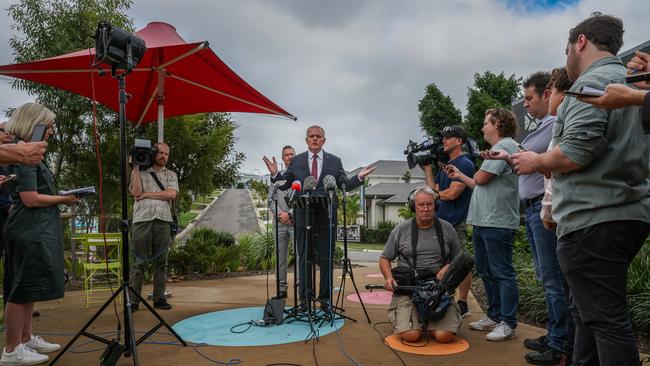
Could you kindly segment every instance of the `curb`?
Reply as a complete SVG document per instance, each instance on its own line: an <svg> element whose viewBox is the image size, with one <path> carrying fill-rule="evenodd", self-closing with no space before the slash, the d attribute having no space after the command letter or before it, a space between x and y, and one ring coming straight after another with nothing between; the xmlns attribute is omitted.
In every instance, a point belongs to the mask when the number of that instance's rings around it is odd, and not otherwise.
<svg viewBox="0 0 650 366"><path fill-rule="evenodd" d="M176 236L175 241L180 244L184 244L179 241L184 238L193 228L200 218L204 215L207 210L211 208L214 203L218 200L225 190L224 190L207 205L192 221L192 222L186 227Z"/></svg>

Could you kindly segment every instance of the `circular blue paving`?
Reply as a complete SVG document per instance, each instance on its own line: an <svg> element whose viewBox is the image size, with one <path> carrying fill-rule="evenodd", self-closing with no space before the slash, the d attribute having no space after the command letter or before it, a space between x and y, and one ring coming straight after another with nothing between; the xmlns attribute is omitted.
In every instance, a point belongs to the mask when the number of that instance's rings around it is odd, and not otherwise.
<svg viewBox="0 0 650 366"><path fill-rule="evenodd" d="M237 326L233 331L244 333L233 333L230 329L234 326L263 318L264 307L247 307L213 312L190 317L175 324L173 328L184 340L196 343L203 343L216 346L257 346L283 344L304 341L311 333L310 323L301 321L294 321L290 323L286 320L280 325L264 326L252 326L247 330L248 325ZM329 321L323 323L319 328L317 323L313 326L318 330L318 336L324 336L344 326L344 319L334 321L334 326L330 326Z"/></svg>

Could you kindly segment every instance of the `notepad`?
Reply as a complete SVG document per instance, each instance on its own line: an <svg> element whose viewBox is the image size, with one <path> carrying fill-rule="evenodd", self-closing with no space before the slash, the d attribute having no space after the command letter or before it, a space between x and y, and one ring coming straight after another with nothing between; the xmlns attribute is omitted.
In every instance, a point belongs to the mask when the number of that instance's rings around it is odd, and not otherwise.
<svg viewBox="0 0 650 366"><path fill-rule="evenodd" d="M80 197L96 193L95 188L94 186L91 186L87 187L79 188L75 189L66 191L59 191L59 195L63 196L68 195L75 195L79 197Z"/></svg>

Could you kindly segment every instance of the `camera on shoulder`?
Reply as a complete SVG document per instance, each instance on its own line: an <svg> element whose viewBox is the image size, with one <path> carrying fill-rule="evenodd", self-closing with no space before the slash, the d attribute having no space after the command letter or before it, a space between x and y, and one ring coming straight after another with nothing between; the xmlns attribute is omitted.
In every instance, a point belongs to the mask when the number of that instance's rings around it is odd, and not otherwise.
<svg viewBox="0 0 650 366"><path fill-rule="evenodd" d="M142 170L148 168L153 165L154 160L157 153L157 148L151 146L151 141L144 139L138 139L136 138L133 146L131 147L130 152L131 160L132 164L139 166Z"/></svg>

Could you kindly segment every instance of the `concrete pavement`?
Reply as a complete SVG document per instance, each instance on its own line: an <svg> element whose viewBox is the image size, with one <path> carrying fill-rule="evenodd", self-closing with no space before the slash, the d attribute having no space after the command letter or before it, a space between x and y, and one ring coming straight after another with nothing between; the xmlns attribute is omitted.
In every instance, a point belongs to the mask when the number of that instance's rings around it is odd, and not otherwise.
<svg viewBox="0 0 650 366"><path fill-rule="evenodd" d="M205 211L195 224L193 228L202 227L208 227L220 231L226 231L235 234L254 232L259 230L259 225L254 206L247 189L227 189L222 193L217 201L209 207Z"/></svg>

